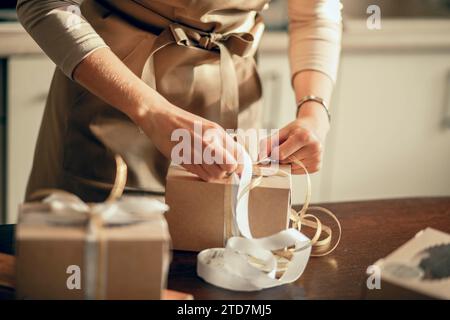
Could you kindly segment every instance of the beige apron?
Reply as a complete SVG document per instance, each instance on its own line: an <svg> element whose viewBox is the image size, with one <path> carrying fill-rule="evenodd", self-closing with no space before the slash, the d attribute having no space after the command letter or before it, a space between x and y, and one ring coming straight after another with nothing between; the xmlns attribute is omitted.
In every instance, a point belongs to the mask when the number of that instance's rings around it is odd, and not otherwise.
<svg viewBox="0 0 450 320"><path fill-rule="evenodd" d="M269 0L84 0L81 10L84 16L115 53L132 71L174 104L193 113L216 122L228 129L256 127L261 97L261 83L256 69L254 57L263 28L263 24L257 13L265 8ZM129 167L128 191L164 193L164 181L169 162L159 152L150 141L130 120L127 116L101 100L67 77L57 68L54 76L37 144L32 172L28 184L27 197L34 191L44 188L60 188L76 194L86 201L103 201L108 195L115 176L114 152L122 154ZM106 136L111 142L107 148L93 135L92 128Z"/></svg>

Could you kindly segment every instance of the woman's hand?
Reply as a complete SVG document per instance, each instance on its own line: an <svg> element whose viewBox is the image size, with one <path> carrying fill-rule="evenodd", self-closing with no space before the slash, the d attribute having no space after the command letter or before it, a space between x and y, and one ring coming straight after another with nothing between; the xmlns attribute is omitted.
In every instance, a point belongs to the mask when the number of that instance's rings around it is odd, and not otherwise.
<svg viewBox="0 0 450 320"><path fill-rule="evenodd" d="M143 114L135 121L142 129L152 141L159 150L168 158L180 164L189 171L199 176L202 180L209 181L213 181L222 179L234 172L240 172L242 168L238 163L238 149L236 143L230 135L226 133L224 129L217 124L188 112L171 104L163 98L158 106L153 106L148 112Z"/></svg>
<svg viewBox="0 0 450 320"><path fill-rule="evenodd" d="M157 92L148 86L138 77L108 48L104 48L95 51L81 62L74 71L74 78L91 92L130 117L142 129L155 145L167 158L171 160L172 150L179 142L171 140L173 132L177 129L185 129L193 141L197 140L201 150L195 150L195 143L189 150L193 158L201 156L198 164L193 162L182 165L188 170L204 180L209 181L222 178L235 171L240 172L241 168L236 161L238 154L235 142L221 127L214 123L185 111L171 104ZM205 149L215 156L212 162L202 156ZM203 134L200 135L193 130L196 123L202 128ZM213 161L220 158L224 161Z"/></svg>
<svg viewBox="0 0 450 320"><path fill-rule="evenodd" d="M279 141L276 141L276 135L262 141L262 148L273 159L278 160L283 164L292 164L292 174L305 174L304 170L292 159L300 160L305 166L309 173L313 173L317 172L321 169L323 153L323 147L329 127L329 121L325 112L322 110L323 106L315 102L308 102L303 105L300 111L298 119L297 119L280 130L278 136Z"/></svg>
<svg viewBox="0 0 450 320"><path fill-rule="evenodd" d="M303 104L298 111L297 119L279 131L278 138L279 141L275 141L276 136L262 141L261 151L284 164L292 164L292 174L305 174L304 170L293 161L294 159L302 162L305 166L309 173L314 173L320 170L322 164L323 152L323 148L330 125L327 113L323 106L319 103L314 101L310 101ZM293 80L293 85L297 100L299 100L306 96L314 95L320 97L329 105L331 93L333 88L333 84L330 78L322 72L311 70L307 70L296 74Z"/></svg>

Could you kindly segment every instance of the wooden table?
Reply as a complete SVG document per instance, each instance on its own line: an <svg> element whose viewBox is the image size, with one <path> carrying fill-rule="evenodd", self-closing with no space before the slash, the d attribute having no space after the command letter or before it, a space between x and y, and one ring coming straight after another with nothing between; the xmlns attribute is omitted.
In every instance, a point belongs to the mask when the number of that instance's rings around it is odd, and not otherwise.
<svg viewBox="0 0 450 320"><path fill-rule="evenodd" d="M170 274L168 287L174 290L192 293L196 299L349 299L363 299L366 280L365 272L368 266L380 258L384 257L410 239L419 231L427 227L431 227L445 232L450 233L450 197L443 198L402 199L329 204L323 205L336 213L340 220L343 228L343 234L341 243L335 252L324 258L312 258L302 276L296 283L254 293L239 293L223 290L207 284L198 278L195 271L196 263L196 255L192 253L175 252ZM0 227L0 250L12 252L10 245L2 248L3 243L11 242L11 228Z"/></svg>

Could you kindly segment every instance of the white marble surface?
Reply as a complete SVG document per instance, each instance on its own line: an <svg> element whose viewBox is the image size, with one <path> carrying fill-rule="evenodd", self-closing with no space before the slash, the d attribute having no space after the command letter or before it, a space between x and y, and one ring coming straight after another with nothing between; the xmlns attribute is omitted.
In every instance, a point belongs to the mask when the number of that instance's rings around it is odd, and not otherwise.
<svg viewBox="0 0 450 320"><path fill-rule="evenodd" d="M417 19L413 20L397 19L383 19L381 30L369 30L366 26L366 20L346 20L345 23L343 39L343 51L349 51L368 50L372 51L395 50L450 50L450 19ZM23 54L38 54L43 52L25 31L19 23L14 22L12 23L0 23L0 57ZM261 45L261 52L267 53L274 52L286 51L288 47L288 35L284 32L269 32L265 33Z"/></svg>

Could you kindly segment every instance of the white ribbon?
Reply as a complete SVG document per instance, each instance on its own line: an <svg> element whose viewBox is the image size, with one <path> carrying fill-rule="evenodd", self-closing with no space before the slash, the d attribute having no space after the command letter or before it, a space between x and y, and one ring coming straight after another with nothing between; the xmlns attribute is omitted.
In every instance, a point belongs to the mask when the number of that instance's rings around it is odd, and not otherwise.
<svg viewBox="0 0 450 320"><path fill-rule="evenodd" d="M282 285L296 281L304 271L311 253L311 240L295 229L288 229L268 237L257 239L253 238L250 230L248 213L249 187L252 181L253 164L250 157L245 150L241 150L243 157L243 171L240 178L235 174L234 179L239 180L234 216L236 225L242 237L233 237L229 239L225 248L206 249L197 255L197 275L209 283L222 288L237 291L255 291ZM287 261L287 267L280 278L276 277L278 261L273 251L282 250L288 247L293 247L291 260Z"/></svg>
<svg viewBox="0 0 450 320"><path fill-rule="evenodd" d="M39 203L31 203L27 204L27 214L22 216L24 223L41 222L64 225L77 225L89 223L91 216L96 215L100 217L103 225L110 226L117 226L138 223L147 221L157 214L161 214L169 210L167 205L158 200L146 197L140 197L126 196L116 201L107 202L88 205L75 195L65 192L55 191L41 202L47 206L47 212L43 214L42 205Z"/></svg>

